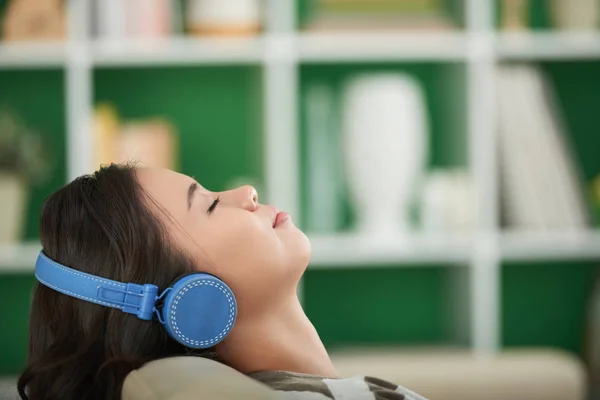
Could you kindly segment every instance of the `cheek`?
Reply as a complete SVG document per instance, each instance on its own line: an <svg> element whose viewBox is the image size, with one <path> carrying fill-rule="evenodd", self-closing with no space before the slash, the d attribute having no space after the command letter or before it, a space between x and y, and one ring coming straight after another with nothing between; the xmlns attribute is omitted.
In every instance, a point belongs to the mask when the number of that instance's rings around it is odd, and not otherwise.
<svg viewBox="0 0 600 400"><path fill-rule="evenodd" d="M204 221L193 234L197 244L195 252L197 260L198 269L218 276L230 286L239 302L245 305L272 301L280 294L294 290L310 258L310 244L304 234L293 225L284 229L273 230L271 226L244 211L243 213L231 213L211 216L210 220Z"/></svg>
<svg viewBox="0 0 600 400"><path fill-rule="evenodd" d="M258 279L267 280L276 280L286 261L285 248L271 228L247 214L245 218L215 218L204 225L196 237L203 253L202 258L208 260L213 271L208 271L220 276L229 283L238 281L253 282Z"/></svg>

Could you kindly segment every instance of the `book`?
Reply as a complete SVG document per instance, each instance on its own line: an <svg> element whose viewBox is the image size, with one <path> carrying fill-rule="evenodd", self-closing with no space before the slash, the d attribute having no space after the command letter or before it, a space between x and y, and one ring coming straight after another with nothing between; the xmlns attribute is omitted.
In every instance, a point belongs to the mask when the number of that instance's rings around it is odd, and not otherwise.
<svg viewBox="0 0 600 400"><path fill-rule="evenodd" d="M560 113L549 83L538 69L532 66L513 65L499 67L497 74L499 117L499 141L503 203L505 209L506 221L510 227L527 230L548 231L554 230L567 231L582 231L589 225L589 217L582 188L582 181L576 157L569 144L565 126L561 122Z"/></svg>
<svg viewBox="0 0 600 400"><path fill-rule="evenodd" d="M92 28L95 36L108 41L118 41L124 39L161 39L170 37L174 33L181 31L181 10L177 1L165 0L97 0L93 3Z"/></svg>
<svg viewBox="0 0 600 400"><path fill-rule="evenodd" d="M172 125L167 120L156 118L148 120L132 122L123 125L119 135L115 137L115 148L114 158L116 162L120 162L133 161L144 167L162 168L166 169L177 170L176 156L178 153L175 131Z"/></svg>
<svg viewBox="0 0 600 400"><path fill-rule="evenodd" d="M178 149L178 142L177 133L173 125L164 118L151 118L124 122L120 121L115 107L109 104L101 104L96 107L93 119L94 165L95 169L103 165L133 161L140 166L163 168L177 170L179 166L177 161Z"/></svg>
<svg viewBox="0 0 600 400"><path fill-rule="evenodd" d="M114 141L120 129L120 123L118 114L116 109L112 104L103 103L96 106L93 117L93 137L94 159L94 169L98 168L102 165L107 165L114 161Z"/></svg>
<svg viewBox="0 0 600 400"><path fill-rule="evenodd" d="M529 28L529 0L503 0L501 8L501 21L500 23L503 30L514 32L523 31Z"/></svg>
<svg viewBox="0 0 600 400"><path fill-rule="evenodd" d="M5 41L37 41L60 40L64 39L66 31L66 19L64 2L60 0L12 0L8 4L2 23L2 39Z"/></svg>

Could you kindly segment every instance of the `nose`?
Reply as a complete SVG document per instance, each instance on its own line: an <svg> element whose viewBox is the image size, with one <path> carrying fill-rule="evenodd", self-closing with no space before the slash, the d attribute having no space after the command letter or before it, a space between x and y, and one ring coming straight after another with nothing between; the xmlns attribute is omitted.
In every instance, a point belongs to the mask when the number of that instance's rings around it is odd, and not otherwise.
<svg viewBox="0 0 600 400"><path fill-rule="evenodd" d="M243 206L246 209L250 211L255 211L258 205L258 195L256 189L252 186L246 185L239 188L242 192L242 198L244 199Z"/></svg>
<svg viewBox="0 0 600 400"><path fill-rule="evenodd" d="M252 186L248 185L244 185L232 190L225 192L234 204L252 212L256 210L258 206L258 195L256 189Z"/></svg>

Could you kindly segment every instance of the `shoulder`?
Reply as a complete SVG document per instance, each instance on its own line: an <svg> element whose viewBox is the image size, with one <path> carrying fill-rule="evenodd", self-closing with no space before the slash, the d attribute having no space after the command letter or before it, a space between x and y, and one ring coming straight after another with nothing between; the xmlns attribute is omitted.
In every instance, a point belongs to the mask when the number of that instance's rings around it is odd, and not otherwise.
<svg viewBox="0 0 600 400"><path fill-rule="evenodd" d="M421 396L396 384L378 378L359 376L345 378L333 379L312 375L281 371L260 371L248 375L281 393L283 398L290 399L306 399L317 400L323 399L338 400L355 399L359 400L366 399L409 400L426 400Z"/></svg>

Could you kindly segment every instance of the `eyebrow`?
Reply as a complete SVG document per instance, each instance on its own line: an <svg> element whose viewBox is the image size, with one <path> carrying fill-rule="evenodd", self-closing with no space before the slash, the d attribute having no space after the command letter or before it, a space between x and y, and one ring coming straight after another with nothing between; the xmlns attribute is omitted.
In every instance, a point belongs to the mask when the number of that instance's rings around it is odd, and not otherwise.
<svg viewBox="0 0 600 400"><path fill-rule="evenodd" d="M191 208L192 200L195 193L198 188L198 184L195 182L194 182L189 186L187 194L188 210Z"/></svg>

